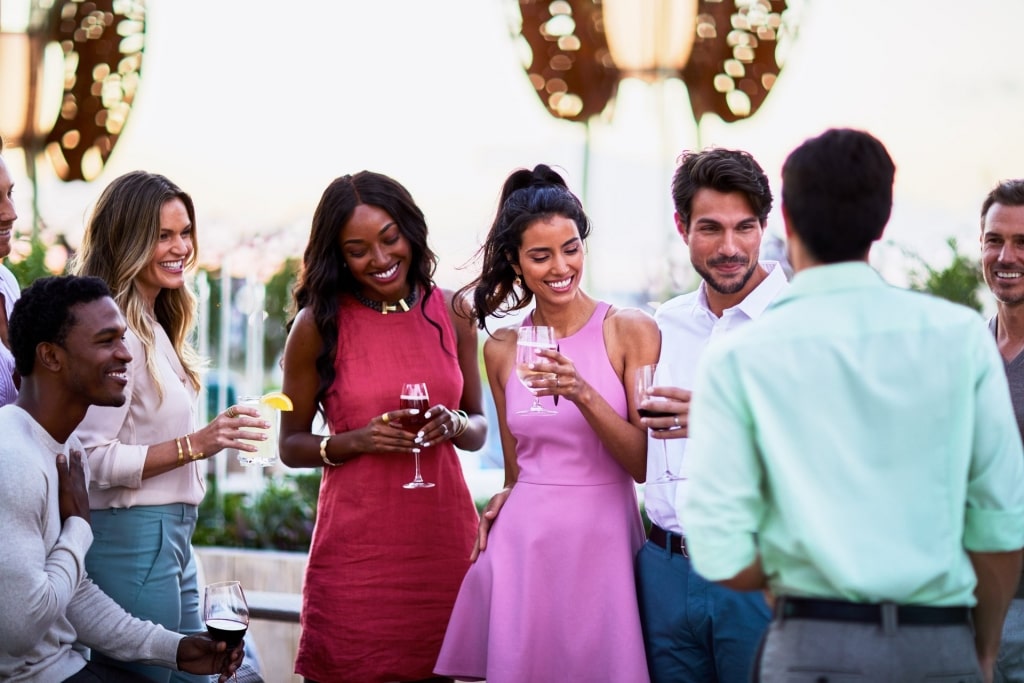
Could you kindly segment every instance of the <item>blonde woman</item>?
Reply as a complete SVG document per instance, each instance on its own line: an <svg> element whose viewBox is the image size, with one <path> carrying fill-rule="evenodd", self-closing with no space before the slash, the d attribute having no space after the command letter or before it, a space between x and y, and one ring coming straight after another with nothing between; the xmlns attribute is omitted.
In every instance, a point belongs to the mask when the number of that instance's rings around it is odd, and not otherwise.
<svg viewBox="0 0 1024 683"><path fill-rule="evenodd" d="M255 409L233 406L200 430L194 421L201 361L188 340L195 318L195 297L185 284L185 272L196 263L197 254L195 211L191 197L162 175L138 171L118 177L102 193L89 220L73 269L75 274L101 277L107 283L128 323L126 342L133 358L126 378L128 399L121 408L91 406L77 433L86 449L91 472L90 503L94 541L85 561L90 577L130 613L183 633L203 631L191 539L205 489L203 461L228 447L253 452L255 447L239 440L245 427L267 427ZM205 679L157 667L115 663L159 682Z"/></svg>

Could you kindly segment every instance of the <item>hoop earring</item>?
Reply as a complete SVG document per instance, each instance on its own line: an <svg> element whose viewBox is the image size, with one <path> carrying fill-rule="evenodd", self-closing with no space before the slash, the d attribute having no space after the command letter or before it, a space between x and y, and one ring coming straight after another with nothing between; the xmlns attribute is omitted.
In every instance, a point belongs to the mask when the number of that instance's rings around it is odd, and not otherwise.
<svg viewBox="0 0 1024 683"><path fill-rule="evenodd" d="M522 287L522 282L519 276L518 275L514 278L513 285L516 287Z"/></svg>

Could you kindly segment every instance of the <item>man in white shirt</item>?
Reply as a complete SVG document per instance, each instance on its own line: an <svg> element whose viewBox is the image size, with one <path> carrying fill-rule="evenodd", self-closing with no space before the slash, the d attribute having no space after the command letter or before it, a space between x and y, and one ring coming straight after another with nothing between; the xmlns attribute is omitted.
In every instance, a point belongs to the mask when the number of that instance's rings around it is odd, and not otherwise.
<svg viewBox="0 0 1024 683"><path fill-rule="evenodd" d="M655 378L657 387L642 406L669 415L643 419L650 430L645 508L652 525L648 541L637 554L637 583L651 682L738 683L747 681L759 642L770 620L770 611L761 592L739 593L705 580L693 570L686 551L685 524L678 511L686 494L686 479L665 481L666 475L685 476L690 390L698 360L705 346L715 338L755 319L788 284L781 265L757 260L772 198L768 180L758 163L746 152L711 148L700 153L684 153L672 181L676 228L689 248L691 263L704 280L696 291L672 299L660 306L655 315L662 333L662 351Z"/></svg>
<svg viewBox="0 0 1024 683"><path fill-rule="evenodd" d="M137 675L85 660L75 643L127 660L137 660L200 674L219 673L222 682L234 673L242 659L242 644L230 651L206 634L183 636L129 615L86 576L83 559L93 539L86 483L88 479L81 443L72 433L91 405L117 405L125 401L126 372L131 357L124 343L125 321L103 281L97 278L59 277L39 279L25 290L11 316L11 348L23 382L16 403L0 407L0 516L4 521L4 548L0 555L0 680L78 683L143 681Z"/></svg>

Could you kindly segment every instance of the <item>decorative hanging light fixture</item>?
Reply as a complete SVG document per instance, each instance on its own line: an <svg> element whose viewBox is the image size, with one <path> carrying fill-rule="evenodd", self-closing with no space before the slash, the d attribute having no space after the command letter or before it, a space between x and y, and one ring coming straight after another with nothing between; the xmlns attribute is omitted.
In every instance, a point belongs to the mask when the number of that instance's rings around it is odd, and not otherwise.
<svg viewBox="0 0 1024 683"><path fill-rule="evenodd" d="M542 102L551 114L562 119L584 122L603 111L614 98L621 78L631 77L653 82L676 78L686 83L694 118L699 123L706 114L715 114L728 123L749 117L760 107L779 74L778 46L787 28L785 0L539 0L518 0L522 21L517 33L522 39L525 68Z"/></svg>

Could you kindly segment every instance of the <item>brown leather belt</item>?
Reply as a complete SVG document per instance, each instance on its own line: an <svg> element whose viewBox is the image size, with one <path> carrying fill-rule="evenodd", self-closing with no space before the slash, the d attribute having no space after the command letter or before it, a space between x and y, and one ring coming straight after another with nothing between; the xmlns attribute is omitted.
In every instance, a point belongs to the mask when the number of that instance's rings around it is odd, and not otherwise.
<svg viewBox="0 0 1024 683"><path fill-rule="evenodd" d="M843 601L786 597L780 597L775 604L775 616L781 620L792 619L803 619L883 624L883 605L875 603L860 603ZM941 607L918 605L892 605L896 610L895 614L897 623L914 625L948 625L970 623L970 610L966 607Z"/></svg>
<svg viewBox="0 0 1024 683"><path fill-rule="evenodd" d="M649 540L661 547L670 550L671 553L688 557L687 549L684 538L678 534L672 532L668 532L656 525L652 524L648 536Z"/></svg>

